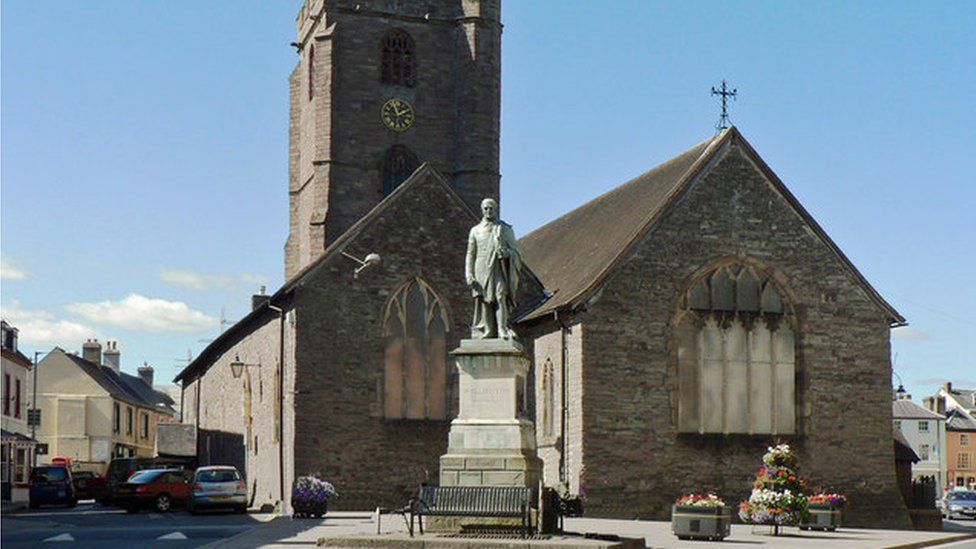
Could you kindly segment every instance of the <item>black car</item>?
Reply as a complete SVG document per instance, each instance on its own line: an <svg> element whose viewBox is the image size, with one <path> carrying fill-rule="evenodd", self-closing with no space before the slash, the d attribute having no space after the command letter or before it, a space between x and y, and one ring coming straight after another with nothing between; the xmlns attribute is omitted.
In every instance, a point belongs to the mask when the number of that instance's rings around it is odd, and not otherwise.
<svg viewBox="0 0 976 549"><path fill-rule="evenodd" d="M33 469L30 475L29 508L35 509L44 504L65 504L69 507L73 507L78 503L70 469L64 466L40 466Z"/></svg>

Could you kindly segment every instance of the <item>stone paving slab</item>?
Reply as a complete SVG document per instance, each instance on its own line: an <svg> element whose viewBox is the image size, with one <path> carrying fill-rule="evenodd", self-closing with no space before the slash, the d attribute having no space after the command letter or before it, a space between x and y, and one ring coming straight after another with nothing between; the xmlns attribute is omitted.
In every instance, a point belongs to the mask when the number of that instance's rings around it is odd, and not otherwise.
<svg viewBox="0 0 976 549"><path fill-rule="evenodd" d="M411 537L405 534L392 534L390 535L325 537L318 539L318 546L323 547L353 549L384 549L388 548L417 549L523 549L528 548L561 549L644 549L644 542L640 539L621 539L611 540L589 539L573 536L553 536L546 539L531 539L523 540L515 538L467 538L427 535Z"/></svg>

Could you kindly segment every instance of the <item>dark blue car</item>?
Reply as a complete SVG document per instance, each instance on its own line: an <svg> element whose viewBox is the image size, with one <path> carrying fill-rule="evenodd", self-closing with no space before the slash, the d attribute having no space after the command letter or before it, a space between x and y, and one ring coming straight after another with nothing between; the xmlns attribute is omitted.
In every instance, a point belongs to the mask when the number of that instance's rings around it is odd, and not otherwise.
<svg viewBox="0 0 976 549"><path fill-rule="evenodd" d="M30 481L29 504L31 509L47 504L65 504L69 507L75 506L77 502L76 494L70 470L64 466L41 466L34 468L31 472Z"/></svg>

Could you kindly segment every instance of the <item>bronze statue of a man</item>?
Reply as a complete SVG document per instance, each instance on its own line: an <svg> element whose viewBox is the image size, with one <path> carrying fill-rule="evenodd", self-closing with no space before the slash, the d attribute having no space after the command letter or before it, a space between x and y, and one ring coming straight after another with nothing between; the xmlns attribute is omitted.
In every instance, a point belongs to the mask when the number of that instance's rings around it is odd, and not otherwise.
<svg viewBox="0 0 976 549"><path fill-rule="evenodd" d="M521 258L512 227L498 218L498 204L494 199L485 198L481 205L483 216L482 221L470 229L465 266L466 281L474 297L474 315L470 336L475 339L499 338L513 339L516 335L509 325L510 315L515 309Z"/></svg>

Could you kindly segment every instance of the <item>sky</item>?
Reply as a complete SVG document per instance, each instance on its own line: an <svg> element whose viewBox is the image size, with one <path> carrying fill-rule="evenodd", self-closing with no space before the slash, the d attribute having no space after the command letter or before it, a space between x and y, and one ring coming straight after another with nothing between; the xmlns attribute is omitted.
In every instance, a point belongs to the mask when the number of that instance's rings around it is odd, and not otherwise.
<svg viewBox="0 0 976 549"><path fill-rule="evenodd" d="M960 386L976 387L976 363L971 352L976 304L976 183L972 163L976 149L976 12L969 1L920 2L626 1L509 0L503 4L502 215L522 235L677 154L714 133L720 106L708 92L724 78L739 92L730 106L732 121L876 289L910 322L891 333L895 372L918 401L948 379ZM86 338L118 340L124 372L147 362L156 368L156 380L169 380L225 326L249 312L251 294L264 284L271 292L283 283L283 248L288 228L287 191L288 75L294 66L296 1L60 1L6 0L0 8L0 302L3 318L20 328L21 348L28 355L57 346L78 351Z"/></svg>

